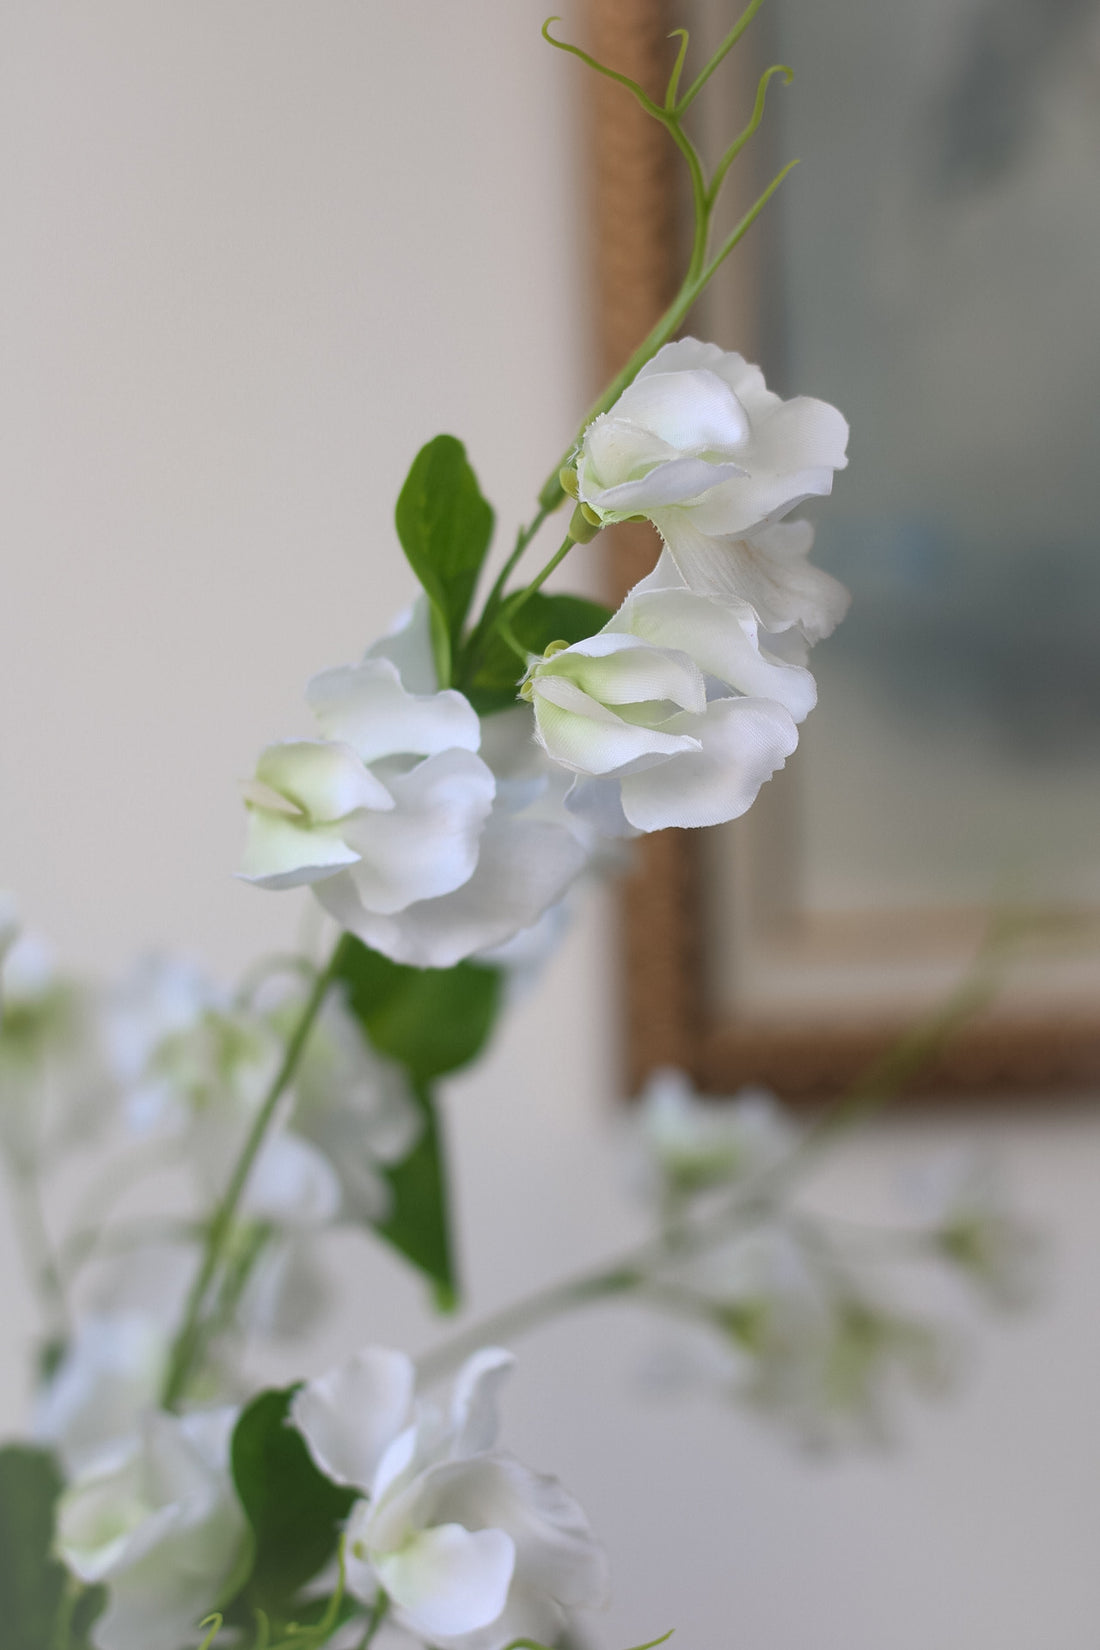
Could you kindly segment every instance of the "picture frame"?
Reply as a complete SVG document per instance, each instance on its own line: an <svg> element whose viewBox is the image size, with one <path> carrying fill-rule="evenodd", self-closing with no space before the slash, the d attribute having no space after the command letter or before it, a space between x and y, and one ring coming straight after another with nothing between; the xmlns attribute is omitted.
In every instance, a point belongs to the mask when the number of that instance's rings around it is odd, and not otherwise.
<svg viewBox="0 0 1100 1650"><path fill-rule="evenodd" d="M1004 1101L1007 1095L1079 1090L1100 1077L1100 902L1045 896L1007 882L992 899L882 898L851 909L815 910L805 897L808 790L821 776L800 752L742 820L713 831L665 831L640 840L620 898L624 1086L634 1094L660 1066L677 1066L706 1093L728 1094L747 1084L765 1084L792 1102L818 1103L858 1084L904 1042L927 1045L906 1078L920 1101ZM589 203L601 365L615 371L657 317L677 286L684 205L678 157L665 135L618 86L596 78L589 87L592 169ZM729 7L717 0L672 5L666 0L591 0L589 49L655 92L664 88L674 48L670 31L687 23L700 43L714 42L729 25ZM774 303L783 227L772 212L758 223L715 288L704 317L690 317L688 326L760 360L782 339ZM732 89L714 103L726 142L750 109L758 75L773 57L775 17L785 0L773 0L723 67ZM615 601L652 566L658 547L651 528L640 522L612 530L607 584ZM733 220L783 161L768 123L741 163L728 211ZM971 989L980 972L989 996Z"/></svg>

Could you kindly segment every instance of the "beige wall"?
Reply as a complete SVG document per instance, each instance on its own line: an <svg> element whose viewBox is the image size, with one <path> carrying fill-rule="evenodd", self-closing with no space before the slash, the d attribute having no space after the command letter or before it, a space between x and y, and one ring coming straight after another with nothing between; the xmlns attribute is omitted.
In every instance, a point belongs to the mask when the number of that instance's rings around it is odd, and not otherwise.
<svg viewBox="0 0 1100 1650"><path fill-rule="evenodd" d="M572 430L587 384L574 69L540 44L534 0L8 0L0 15L0 460L4 579L0 591L0 876L74 964L115 971L140 947L166 942L201 953L227 974L263 948L293 939L300 907L231 881L242 825L235 786L265 739L304 728L300 688L312 670L354 657L411 591L390 529L393 499L415 447L442 428L463 436L508 532ZM997 1124L1025 1202L1058 1236L1052 1301L1036 1319L986 1337L960 1400L908 1419L906 1447L886 1457L807 1467L743 1418L713 1406L653 1405L631 1383L653 1332L629 1312L606 1312L533 1340L509 1403L515 1444L575 1487L606 1539L616 1570L616 1606L597 1636L612 1648L679 1626L679 1644L759 1650L1078 1650L1094 1641L1100 1594L1094 1542L1100 1505L1098 1129L1086 1112ZM485 1069L450 1095L467 1268L475 1304L485 1307L625 1241L632 1228L614 1132L613 969L604 904L594 900L542 991L517 1012ZM423 1345L430 1334L414 1284L382 1255L356 1244L339 1250L346 1331L309 1351L311 1368L360 1335ZM836 1166L832 1196L851 1206L943 1131L907 1127L861 1142ZM18 1414L30 1311L13 1281L0 1369L5 1424Z"/></svg>

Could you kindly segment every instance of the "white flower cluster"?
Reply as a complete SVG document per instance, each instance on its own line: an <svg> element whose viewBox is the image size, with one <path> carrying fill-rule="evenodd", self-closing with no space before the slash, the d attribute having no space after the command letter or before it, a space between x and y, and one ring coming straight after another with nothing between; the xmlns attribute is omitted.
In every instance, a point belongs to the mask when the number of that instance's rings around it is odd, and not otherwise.
<svg viewBox="0 0 1100 1650"><path fill-rule="evenodd" d="M347 1521L348 1589L365 1603L373 1603L380 1587L391 1602L397 1621L419 1638L443 1650L498 1650L520 1636L555 1643L571 1610L601 1606L607 1598L606 1563L579 1507L555 1479L536 1474L497 1446L496 1393L514 1361L508 1352L490 1348L474 1355L457 1374L449 1408L413 1400L414 1368L401 1352L370 1348L299 1391L290 1412L319 1468L332 1479L362 1492Z"/></svg>
<svg viewBox="0 0 1100 1650"><path fill-rule="evenodd" d="M647 1156L646 1190L664 1219L669 1245L649 1280L654 1294L707 1331L704 1341L678 1339L653 1365L661 1385L694 1384L699 1376L778 1422L801 1443L814 1449L889 1437L895 1400L904 1387L940 1391L954 1375L954 1334L869 1289L860 1261L880 1253L876 1230L802 1211L792 1204L786 1173L795 1166L802 1135L771 1094L751 1088L723 1101L700 1098L684 1073L670 1069L654 1073L640 1098L639 1133ZM1010 1208L989 1158L963 1153L926 1166L907 1177L922 1215L921 1223L886 1234L886 1259L897 1246L911 1258L945 1261L992 1306L1013 1308L1034 1299L1040 1250L1036 1232Z"/></svg>
<svg viewBox="0 0 1100 1650"><path fill-rule="evenodd" d="M355 666L323 672L307 688L320 737L268 746L246 791L250 827L241 875L267 889L307 885L343 927L394 960L439 968L504 943L535 924L590 862L596 841L677 826L711 826L740 816L797 745L798 725L814 706L817 688L805 664L809 645L830 632L847 607L843 588L808 562L812 528L783 520L804 499L829 492L834 471L845 464L846 423L834 408L806 397L783 402L740 356L689 338L661 349L611 408L588 425L575 458L576 495L593 523L647 516L665 539L665 555L597 635L532 656L519 692L534 714L508 713L509 739L490 734L466 697L436 680L423 609Z"/></svg>
<svg viewBox="0 0 1100 1650"><path fill-rule="evenodd" d="M499 1650L518 1636L554 1643L572 1611L601 1606L607 1595L606 1563L580 1508L556 1480L535 1473L497 1446L496 1391L513 1360L495 1348L478 1353L458 1372L449 1408L414 1399L414 1367L403 1353L372 1347L299 1390L290 1413L318 1468L331 1481L361 1491L345 1526L346 1575L350 1596L372 1607L383 1593L398 1624L439 1650ZM148 1411L132 1434L90 1462L65 1492L59 1509L57 1549L70 1571L86 1584L107 1583L110 1603L91 1631L96 1650L174 1650L196 1634L199 1618L229 1592L247 1551L247 1525L230 1472L230 1443L238 1412L226 1408L178 1416Z"/></svg>
<svg viewBox="0 0 1100 1650"><path fill-rule="evenodd" d="M96 1283L87 1307L78 1312L60 1362L36 1397L34 1436L55 1448L68 1472L79 1470L104 1447L127 1439L144 1407L155 1403L167 1369L172 1327L197 1258L197 1246L283 1054L287 1035L302 1007L302 987L280 988L269 1003L237 1003L193 964L175 957L146 958L106 1007L104 1035L117 1094L116 1109L132 1147L169 1156L176 1181L163 1188L162 1203L181 1214L161 1242L153 1230L136 1251L101 1256L91 1270ZM262 1238L245 1257L245 1284L225 1331L277 1336L303 1333L323 1310L328 1295L318 1246L333 1227L385 1220L391 1195L383 1170L407 1157L424 1125L402 1069L373 1051L335 989L322 1008L279 1114L260 1151L237 1215L242 1245Z"/></svg>
<svg viewBox="0 0 1100 1650"><path fill-rule="evenodd" d="M579 831L553 799L549 766L517 778L517 770L529 769L530 718L508 718L505 737L486 742L479 718L463 695L452 689L437 691L424 606L419 603L395 634L372 647L361 665L334 669L314 678L306 691L322 737L268 746L246 791L249 831L241 876L266 888L308 885L340 924L373 948L400 962L440 968L506 943L559 901L588 860Z"/></svg>

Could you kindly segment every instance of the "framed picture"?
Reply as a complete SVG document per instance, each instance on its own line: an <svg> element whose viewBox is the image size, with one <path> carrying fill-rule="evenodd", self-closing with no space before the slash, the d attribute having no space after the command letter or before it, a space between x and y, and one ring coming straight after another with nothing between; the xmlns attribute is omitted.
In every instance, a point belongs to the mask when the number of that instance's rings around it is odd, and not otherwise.
<svg viewBox="0 0 1100 1650"><path fill-rule="evenodd" d="M678 1063L714 1093L759 1080L792 1097L836 1093L969 978L991 925L1028 937L1005 952L995 1001L958 1028L921 1075L922 1090L992 1095L1078 1085L1100 1075L1100 480L1095 450L1100 417L1100 169L1100 3L1038 0L770 0L722 71L729 96L711 101L723 131L699 135L713 149L746 122L758 74L772 61L795 66L797 97L773 83L763 132L739 164L731 216L786 159L804 157L689 327L760 360L774 389L817 394L839 405L852 422L851 465L818 515L817 559L853 590L852 614L812 659L821 697L794 758L743 819L713 832L668 834L645 843L625 897L626 1053L631 1088L657 1064ZM676 280L680 177L656 127L652 165L625 179L615 125L640 118L617 87L598 87L595 200L605 357L616 365L658 312ZM685 21L683 4L594 0L593 27L608 58L655 86L667 75L669 30ZM620 593L654 554L647 528L625 529L612 555ZM691 0L687 21L700 44L720 38L735 18L726 0ZM609 224L600 202L633 191L628 223Z"/></svg>

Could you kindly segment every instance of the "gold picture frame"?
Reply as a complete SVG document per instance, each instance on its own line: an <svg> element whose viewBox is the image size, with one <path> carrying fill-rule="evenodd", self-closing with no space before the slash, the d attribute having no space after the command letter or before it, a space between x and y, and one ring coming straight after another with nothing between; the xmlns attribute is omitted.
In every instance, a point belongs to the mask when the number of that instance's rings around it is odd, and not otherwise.
<svg viewBox="0 0 1100 1650"><path fill-rule="evenodd" d="M767 1084L789 1099L816 1101L843 1091L968 975L990 912L966 906L816 916L798 905L799 771L794 766L770 784L746 819L715 831L658 833L640 841L620 901L624 1077L632 1094L658 1066L680 1066L703 1092L726 1094L749 1082ZM604 372L616 371L668 302L679 278L679 233L686 214L675 152L664 134L618 86L593 76L587 87L591 136L590 201L599 351ZM1045 932L1062 932L1041 959L1014 973L994 1005L966 1020L923 1067L917 1086L921 1095L983 1098L1082 1087L1100 1078L1100 955L1064 937L1080 929L1082 911L1031 913ZM686 22L704 39L729 24L728 5L709 0L676 0L592 0L585 13L594 54L659 94L675 51L669 33ZM736 273L713 299L710 320L717 335L751 353L757 349L768 230L762 222L738 254ZM656 559L656 538L646 524L625 524L610 533L608 593L617 600ZM763 57L742 44L722 72L737 77L736 104L747 110ZM742 172L740 208L771 159L765 141Z"/></svg>

